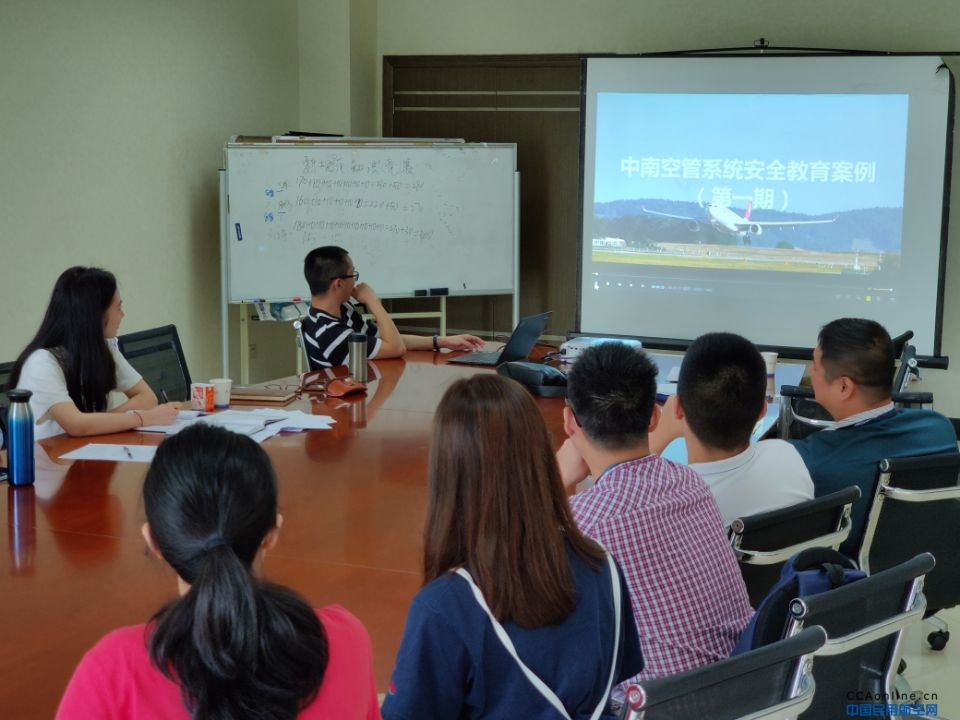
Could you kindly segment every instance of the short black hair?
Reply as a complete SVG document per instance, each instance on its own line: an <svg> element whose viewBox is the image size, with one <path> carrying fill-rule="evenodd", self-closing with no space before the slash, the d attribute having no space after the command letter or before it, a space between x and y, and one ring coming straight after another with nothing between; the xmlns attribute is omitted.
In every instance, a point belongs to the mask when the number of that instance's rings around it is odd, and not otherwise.
<svg viewBox="0 0 960 720"><path fill-rule="evenodd" d="M747 339L733 333L717 332L702 335L691 344L683 359L678 376L677 393L688 425L692 433L707 446L723 450L734 450L747 444L763 407L766 388L766 365L756 347Z"/></svg>
<svg viewBox="0 0 960 720"><path fill-rule="evenodd" d="M577 358L568 376L568 401L578 424L590 440L607 449L624 449L645 441L655 402L657 367L643 351L619 342L611 341L590 347Z"/></svg>
<svg viewBox="0 0 960 720"><path fill-rule="evenodd" d="M304 259L304 275L312 296L325 295L333 280L346 274L349 270L348 253L345 249L337 246L322 246L310 251Z"/></svg>
<svg viewBox="0 0 960 720"><path fill-rule="evenodd" d="M821 352L821 361L828 379L844 376L851 378L857 386L866 390L868 394L879 400L890 396L895 370L895 361L893 345L890 335L882 325L873 320L857 318L841 318L824 325L819 334L818 342Z"/></svg>

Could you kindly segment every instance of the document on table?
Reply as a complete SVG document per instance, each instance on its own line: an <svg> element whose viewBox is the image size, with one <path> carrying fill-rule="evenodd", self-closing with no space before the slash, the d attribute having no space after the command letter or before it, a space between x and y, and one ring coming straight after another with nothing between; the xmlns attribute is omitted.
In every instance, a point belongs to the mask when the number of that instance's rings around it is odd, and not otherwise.
<svg viewBox="0 0 960 720"><path fill-rule="evenodd" d="M297 431L311 429L329 429L335 421L332 417L324 415L311 415L298 410L292 411L269 408L257 408L250 410L230 410L209 414L193 411L180 411L175 421L168 425L155 425L138 428L141 432L156 432L171 435L194 423L203 423L219 426L232 431L248 435L260 442L282 431Z"/></svg>
<svg viewBox="0 0 960 720"><path fill-rule="evenodd" d="M61 459L76 460L97 460L121 462L137 462L150 463L153 459L157 446L122 445L90 443L82 447L60 456Z"/></svg>

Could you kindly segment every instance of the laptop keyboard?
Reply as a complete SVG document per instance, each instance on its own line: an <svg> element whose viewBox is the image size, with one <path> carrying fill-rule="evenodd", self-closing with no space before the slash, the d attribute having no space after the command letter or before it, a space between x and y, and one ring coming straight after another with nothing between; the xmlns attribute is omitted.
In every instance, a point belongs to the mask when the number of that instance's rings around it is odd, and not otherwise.
<svg viewBox="0 0 960 720"><path fill-rule="evenodd" d="M468 358L471 363L488 363L492 364L495 363L501 354L501 349L496 351L476 351L469 354Z"/></svg>

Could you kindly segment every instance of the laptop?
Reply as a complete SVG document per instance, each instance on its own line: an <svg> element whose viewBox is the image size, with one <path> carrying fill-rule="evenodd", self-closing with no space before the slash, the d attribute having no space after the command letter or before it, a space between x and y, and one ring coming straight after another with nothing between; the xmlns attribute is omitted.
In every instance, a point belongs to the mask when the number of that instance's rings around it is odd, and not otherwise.
<svg viewBox="0 0 960 720"><path fill-rule="evenodd" d="M495 351L477 351L469 353L450 359L448 363L487 366L496 366L505 362L520 360L525 360L541 335L546 328L551 311L527 317L521 319L502 349Z"/></svg>

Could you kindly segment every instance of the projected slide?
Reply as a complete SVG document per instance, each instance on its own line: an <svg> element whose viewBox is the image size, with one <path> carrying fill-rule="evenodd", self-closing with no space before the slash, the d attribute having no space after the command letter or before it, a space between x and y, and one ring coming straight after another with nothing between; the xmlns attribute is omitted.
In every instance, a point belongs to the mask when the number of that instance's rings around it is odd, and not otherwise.
<svg viewBox="0 0 960 720"><path fill-rule="evenodd" d="M588 333L638 336L653 348L658 340L686 342L711 329L739 332L759 344L805 350L813 346L821 326L838 317L869 317L881 322L896 334L912 328L921 354L939 353L947 211L946 199L952 79L941 58L930 56L772 56L685 57L590 58L587 63L584 115L580 257L579 330Z"/></svg>
<svg viewBox="0 0 960 720"><path fill-rule="evenodd" d="M597 99L597 133L591 256L595 262L698 268L865 275L896 272L900 262L908 96L899 94L878 95L680 94L599 93Z"/></svg>

